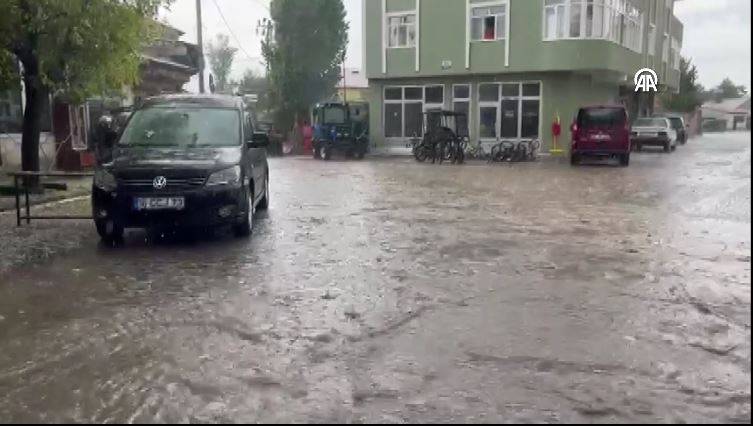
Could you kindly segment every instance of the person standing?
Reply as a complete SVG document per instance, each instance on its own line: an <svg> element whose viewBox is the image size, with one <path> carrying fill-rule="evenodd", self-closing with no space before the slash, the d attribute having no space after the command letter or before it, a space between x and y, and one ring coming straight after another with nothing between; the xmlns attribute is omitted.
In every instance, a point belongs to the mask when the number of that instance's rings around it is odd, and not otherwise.
<svg viewBox="0 0 753 426"><path fill-rule="evenodd" d="M303 143L303 155L311 155L313 152L313 128L307 120L304 120L302 129Z"/></svg>

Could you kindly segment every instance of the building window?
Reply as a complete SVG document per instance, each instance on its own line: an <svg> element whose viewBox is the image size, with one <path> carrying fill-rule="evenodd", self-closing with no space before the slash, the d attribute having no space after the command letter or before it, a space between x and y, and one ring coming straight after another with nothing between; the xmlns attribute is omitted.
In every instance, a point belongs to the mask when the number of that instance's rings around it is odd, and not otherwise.
<svg viewBox="0 0 753 426"><path fill-rule="evenodd" d="M662 62L667 62L669 58L669 50L670 44L669 39L669 35L665 34L663 42L662 51Z"/></svg>
<svg viewBox="0 0 753 426"><path fill-rule="evenodd" d="M425 87L425 96L424 100L427 105L438 105L442 106L444 102L444 86L440 85L435 86L429 86Z"/></svg>
<svg viewBox="0 0 753 426"><path fill-rule="evenodd" d="M566 0L545 0L544 17L545 35L545 39L548 40L560 39L565 38L565 25L567 17Z"/></svg>
<svg viewBox="0 0 753 426"><path fill-rule="evenodd" d="M488 41L504 39L506 35L506 18L507 8L506 4L499 4L499 5L480 7L473 7L471 11L471 37L473 41Z"/></svg>
<svg viewBox="0 0 753 426"><path fill-rule="evenodd" d="M681 46L677 39L672 38L671 43L671 60L672 68L676 70L680 70L680 56Z"/></svg>
<svg viewBox="0 0 753 426"><path fill-rule="evenodd" d="M427 86L393 86L384 88L384 132L386 138L400 138L421 137L423 132L423 112L428 109L441 109L444 105L444 85L429 85Z"/></svg>
<svg viewBox="0 0 753 426"><path fill-rule="evenodd" d="M403 128L402 123L402 118L403 114L402 107L403 107L402 103L385 103L384 131L387 138L394 137L402 137L402 132Z"/></svg>
<svg viewBox="0 0 753 426"><path fill-rule="evenodd" d="M480 106L479 113L480 120L479 137L483 139L491 139L497 137L496 128L497 130L497 113L498 107L496 106Z"/></svg>
<svg viewBox="0 0 753 426"><path fill-rule="evenodd" d="M411 13L412 14L407 14L388 16L388 47L393 48L415 47L416 35L416 31L415 14Z"/></svg>
<svg viewBox="0 0 753 426"><path fill-rule="evenodd" d="M23 117L23 112L21 106L21 95L19 89L12 90L0 91L0 133L18 133L22 131Z"/></svg>
<svg viewBox="0 0 753 426"><path fill-rule="evenodd" d="M503 83L483 83L479 85L479 139L510 139L535 138L539 137L540 121L540 108L541 86L538 82L508 82Z"/></svg>
<svg viewBox="0 0 753 426"><path fill-rule="evenodd" d="M573 39L605 39L625 46L635 51L641 51L643 12L630 0L544 0L543 34L544 40Z"/></svg>
<svg viewBox="0 0 753 426"><path fill-rule="evenodd" d="M470 85L467 84L453 85L453 111L457 113L465 114L465 119L462 125L458 124L458 136L469 136L470 110L471 97L470 90Z"/></svg>

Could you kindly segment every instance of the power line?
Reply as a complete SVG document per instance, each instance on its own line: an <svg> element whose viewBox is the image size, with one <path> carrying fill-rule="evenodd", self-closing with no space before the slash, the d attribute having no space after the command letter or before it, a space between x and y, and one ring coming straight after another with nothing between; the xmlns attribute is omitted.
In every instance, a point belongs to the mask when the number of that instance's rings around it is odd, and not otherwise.
<svg viewBox="0 0 753 426"><path fill-rule="evenodd" d="M233 31L225 17L219 5L216 0L212 0L218 10L219 14L227 29L236 42L239 48L246 57L250 60L255 60L243 47L239 39Z"/></svg>

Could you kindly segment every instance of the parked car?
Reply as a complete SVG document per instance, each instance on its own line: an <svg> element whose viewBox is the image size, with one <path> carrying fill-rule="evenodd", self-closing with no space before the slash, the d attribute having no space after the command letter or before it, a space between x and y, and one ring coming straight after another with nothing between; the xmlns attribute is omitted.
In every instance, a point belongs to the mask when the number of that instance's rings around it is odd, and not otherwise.
<svg viewBox="0 0 753 426"><path fill-rule="evenodd" d="M126 227L204 227L231 224L237 237L251 234L255 209L266 209L269 204L269 173L265 150L268 143L266 134L254 132L254 121L239 97L196 95L168 95L148 99L135 109L113 149L111 161L98 167L93 181L92 196L93 215L98 233L107 242L120 240Z"/></svg>
<svg viewBox="0 0 753 426"><path fill-rule="evenodd" d="M671 152L676 148L677 140L677 133L673 128L669 119L662 117L649 117L647 118L639 118L633 123L631 131L631 138L633 143L638 151L642 150L644 146L662 146L665 152Z"/></svg>
<svg viewBox="0 0 753 426"><path fill-rule="evenodd" d="M660 116L666 118L669 120L672 127L677 134L677 143L681 144L683 145L687 143L688 137L688 124L686 124L682 115L678 114L666 114Z"/></svg>
<svg viewBox="0 0 753 426"><path fill-rule="evenodd" d="M598 105L580 108L575 121L571 127L572 136L571 155L571 165L578 165L583 157L617 158L621 166L628 166L630 161L630 143L628 123L628 115L626 109L620 105Z"/></svg>

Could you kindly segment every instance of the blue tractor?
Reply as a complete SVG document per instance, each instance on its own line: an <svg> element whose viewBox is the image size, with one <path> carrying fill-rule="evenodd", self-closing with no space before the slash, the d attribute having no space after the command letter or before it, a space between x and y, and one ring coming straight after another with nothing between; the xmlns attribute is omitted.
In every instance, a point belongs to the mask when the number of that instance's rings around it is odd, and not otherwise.
<svg viewBox="0 0 753 426"><path fill-rule="evenodd" d="M329 160L335 152L339 152L347 156L362 159L368 150L368 103L353 103L327 102L317 104L313 110L314 133L313 138L313 157Z"/></svg>

